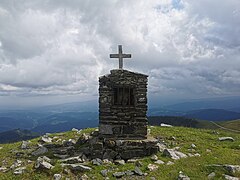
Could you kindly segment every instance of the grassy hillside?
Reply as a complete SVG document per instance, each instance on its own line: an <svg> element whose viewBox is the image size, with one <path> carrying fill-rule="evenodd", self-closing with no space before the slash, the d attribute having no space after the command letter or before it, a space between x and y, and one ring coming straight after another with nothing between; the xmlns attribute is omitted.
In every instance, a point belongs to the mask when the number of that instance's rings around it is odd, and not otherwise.
<svg viewBox="0 0 240 180"><path fill-rule="evenodd" d="M227 110L221 109L200 109L202 110L197 110L191 111L184 115L186 117L193 118L201 120L218 121L232 120L240 118L240 113L235 112Z"/></svg>
<svg viewBox="0 0 240 180"><path fill-rule="evenodd" d="M157 155L159 159L166 163L159 166L158 170L152 171L147 170L147 165L154 162L148 157L139 160L143 165L139 168L143 171L149 174L143 177L141 176L126 176L126 179L149 179L154 176L157 179L177 179L180 170L181 171L192 179L207 179L208 174L212 172L216 173L215 179L223 179L222 173L240 177L240 174L232 174L222 168L216 167L210 167L207 165L216 164L227 164L240 165L240 134L218 130L209 130L178 127L167 128L165 127L151 127L151 134L167 144L167 148L179 147L181 152L188 154L189 153L199 153L201 157L189 157L175 161L167 157L164 157L160 151ZM54 160L52 164L56 166L52 169L47 171L38 171L33 168L36 157L30 156L31 150L20 150L21 141L17 143L9 144L0 144L0 166L10 167L14 162L17 159L21 160L23 165L27 167L27 171L22 175L14 175L12 169L4 173L0 171L0 179L47 179L52 179L54 174L58 173L65 177L61 179L69 178L74 179L76 177L80 178L83 173L74 173L64 170L60 165L58 159L54 158L50 151L45 155ZM94 166L89 162L85 165L92 167L92 171L84 173L91 179L106 179L100 174L100 170L109 169L108 176L111 179L116 179L111 175L115 172L130 170L134 170L135 166L133 163L127 163L124 165L119 165L109 164L98 166ZM61 133L49 135L52 137L57 137L63 139L76 139L81 135L72 131L70 132ZM235 142L219 142L218 137L229 136L234 138ZM36 147L39 138L31 140L31 147ZM90 133L94 129L86 129L81 132L84 133ZM190 151L191 147L191 144L195 144L197 147ZM174 165L165 165L169 161L173 161ZM22 152L22 155L18 157L16 155Z"/></svg>
<svg viewBox="0 0 240 180"><path fill-rule="evenodd" d="M221 122L217 123L224 127L230 129L236 130L240 131L240 119L236 120L230 121L228 121Z"/></svg>

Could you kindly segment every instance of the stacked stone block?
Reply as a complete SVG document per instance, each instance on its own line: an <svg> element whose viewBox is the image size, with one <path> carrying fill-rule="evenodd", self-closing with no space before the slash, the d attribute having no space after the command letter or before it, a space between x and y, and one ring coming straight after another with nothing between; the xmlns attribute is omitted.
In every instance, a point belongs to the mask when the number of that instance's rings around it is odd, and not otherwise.
<svg viewBox="0 0 240 180"><path fill-rule="evenodd" d="M104 138L115 139L146 139L147 133L147 119L146 115L147 111L147 75L136 73L129 71L121 69L111 70L111 74L106 75L99 78L99 135ZM126 105L116 105L114 102L114 88L130 88L133 92L133 103Z"/></svg>

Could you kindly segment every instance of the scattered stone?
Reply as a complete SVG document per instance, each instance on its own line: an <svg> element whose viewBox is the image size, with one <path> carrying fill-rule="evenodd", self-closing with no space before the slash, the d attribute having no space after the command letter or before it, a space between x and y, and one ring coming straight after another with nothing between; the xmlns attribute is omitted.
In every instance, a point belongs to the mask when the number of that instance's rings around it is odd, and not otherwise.
<svg viewBox="0 0 240 180"><path fill-rule="evenodd" d="M83 161L84 162L88 161L88 159L84 153L81 157Z"/></svg>
<svg viewBox="0 0 240 180"><path fill-rule="evenodd" d="M88 180L90 178L85 174L83 174L80 178L80 180Z"/></svg>
<svg viewBox="0 0 240 180"><path fill-rule="evenodd" d="M57 143L62 141L62 139L59 139L56 141Z"/></svg>
<svg viewBox="0 0 240 180"><path fill-rule="evenodd" d="M223 165L223 166L227 171L231 173L235 173L240 172L240 166L238 165Z"/></svg>
<svg viewBox="0 0 240 180"><path fill-rule="evenodd" d="M189 152L195 152L197 150L190 148L192 149L188 149Z"/></svg>
<svg viewBox="0 0 240 180"><path fill-rule="evenodd" d="M18 160L16 160L10 167L10 169L15 169L17 167L21 166L22 161Z"/></svg>
<svg viewBox="0 0 240 180"><path fill-rule="evenodd" d="M161 160L158 160L153 163L158 164L160 165L165 163Z"/></svg>
<svg viewBox="0 0 240 180"><path fill-rule="evenodd" d="M0 147L0 150L4 148L2 147Z"/></svg>
<svg viewBox="0 0 240 180"><path fill-rule="evenodd" d="M92 160L92 164L95 165L99 166L103 164L103 161L101 159L97 158Z"/></svg>
<svg viewBox="0 0 240 180"><path fill-rule="evenodd" d="M206 149L207 154L208 153L213 152L209 149Z"/></svg>
<svg viewBox="0 0 240 180"><path fill-rule="evenodd" d="M134 172L135 174L140 176L144 175L140 168L137 166L135 166Z"/></svg>
<svg viewBox="0 0 240 180"><path fill-rule="evenodd" d="M42 136L40 140L41 142L46 143L52 143L52 138L48 137L48 134L47 134L43 136Z"/></svg>
<svg viewBox="0 0 240 180"><path fill-rule="evenodd" d="M219 141L232 141L233 143L234 139L231 137L219 137Z"/></svg>
<svg viewBox="0 0 240 180"><path fill-rule="evenodd" d="M59 139L59 137L58 136L54 136L53 139L54 140Z"/></svg>
<svg viewBox="0 0 240 180"><path fill-rule="evenodd" d="M82 132L82 129L81 129L76 133L79 134Z"/></svg>
<svg viewBox="0 0 240 180"><path fill-rule="evenodd" d="M173 150L177 151L181 149L181 148L177 146L178 147L174 147Z"/></svg>
<svg viewBox="0 0 240 180"><path fill-rule="evenodd" d="M166 145L161 143L157 143L157 145L159 149L160 153L161 152L165 151L163 150L166 149Z"/></svg>
<svg viewBox="0 0 240 180"><path fill-rule="evenodd" d="M229 173L239 173L240 171L240 166L238 165L230 165L224 164L226 165L214 164L210 164L212 165L208 165L206 166L218 167L222 167L226 169Z"/></svg>
<svg viewBox="0 0 240 180"><path fill-rule="evenodd" d="M82 145L82 144L86 143L89 139L89 135L86 135L84 132L79 138L76 144Z"/></svg>
<svg viewBox="0 0 240 180"><path fill-rule="evenodd" d="M73 146L77 143L76 142L74 139L71 139L67 140L63 140L62 144L65 146Z"/></svg>
<svg viewBox="0 0 240 180"><path fill-rule="evenodd" d="M106 168L105 170L101 170L100 172L103 177L107 177L108 170Z"/></svg>
<svg viewBox="0 0 240 180"><path fill-rule="evenodd" d="M127 163L136 163L137 159L129 159L128 158Z"/></svg>
<svg viewBox="0 0 240 180"><path fill-rule="evenodd" d="M21 148L22 149L28 149L29 148L29 144L31 144L27 141L22 141Z"/></svg>
<svg viewBox="0 0 240 180"><path fill-rule="evenodd" d="M35 164L35 168L38 169L45 169L49 170L53 168L54 166L50 164L50 160L51 161L48 157L44 156L42 157L38 157L38 158Z"/></svg>
<svg viewBox="0 0 240 180"><path fill-rule="evenodd" d="M143 163L139 161L136 161L135 164L136 166L141 167L143 166Z"/></svg>
<svg viewBox="0 0 240 180"><path fill-rule="evenodd" d="M116 160L113 162L117 165L124 165L125 163L125 161L123 160Z"/></svg>
<svg viewBox="0 0 240 180"><path fill-rule="evenodd" d="M78 129L74 128L72 128L73 133L74 132L78 132Z"/></svg>
<svg viewBox="0 0 240 180"><path fill-rule="evenodd" d="M23 174L26 169L26 167L20 167L16 169L15 169L13 173L13 174L18 175L19 175Z"/></svg>
<svg viewBox="0 0 240 180"><path fill-rule="evenodd" d="M133 173L135 172L129 170L125 171L125 173L127 176L131 176L135 174Z"/></svg>
<svg viewBox="0 0 240 180"><path fill-rule="evenodd" d="M172 125L161 123L160 126L163 127L174 127Z"/></svg>
<svg viewBox="0 0 240 180"><path fill-rule="evenodd" d="M231 176L225 174L223 175L226 180L240 180L239 178Z"/></svg>
<svg viewBox="0 0 240 180"><path fill-rule="evenodd" d="M202 156L198 153L196 153L192 156L198 157Z"/></svg>
<svg viewBox="0 0 240 180"><path fill-rule="evenodd" d="M65 159L69 157L69 155L65 155L57 154L53 154L54 156L61 159Z"/></svg>
<svg viewBox="0 0 240 180"><path fill-rule="evenodd" d="M7 172L8 169L5 167L0 167L0 172Z"/></svg>
<svg viewBox="0 0 240 180"><path fill-rule="evenodd" d="M111 161L107 159L103 159L103 164L112 164L112 162Z"/></svg>
<svg viewBox="0 0 240 180"><path fill-rule="evenodd" d="M44 154L48 152L48 149L46 147L42 146L40 147L36 150L32 152L32 155L37 156Z"/></svg>
<svg viewBox="0 0 240 180"><path fill-rule="evenodd" d="M72 157L65 159L61 160L61 162L68 164L82 163L84 161L78 156L74 157Z"/></svg>
<svg viewBox="0 0 240 180"><path fill-rule="evenodd" d="M215 134L219 135L220 133L219 132L214 130L214 131L211 132L214 134Z"/></svg>
<svg viewBox="0 0 240 180"><path fill-rule="evenodd" d="M67 167L71 169L73 171L78 171L83 172L92 170L93 169L89 167L78 163L76 164L60 164L64 167Z"/></svg>
<svg viewBox="0 0 240 180"><path fill-rule="evenodd" d="M212 179L216 176L215 172L213 172L208 175L208 179Z"/></svg>
<svg viewBox="0 0 240 180"><path fill-rule="evenodd" d="M190 180L190 179L186 174L185 176L181 170L179 173L178 180Z"/></svg>
<svg viewBox="0 0 240 180"><path fill-rule="evenodd" d="M166 165L174 165L174 162L170 161L168 161Z"/></svg>
<svg viewBox="0 0 240 180"><path fill-rule="evenodd" d="M175 142L176 138L175 136L172 136L168 139L170 140L174 140Z"/></svg>
<svg viewBox="0 0 240 180"><path fill-rule="evenodd" d="M27 163L30 164L34 161L28 160L27 159Z"/></svg>
<svg viewBox="0 0 240 180"><path fill-rule="evenodd" d="M158 160L158 156L156 155L152 155L151 158L151 160L156 161Z"/></svg>
<svg viewBox="0 0 240 180"><path fill-rule="evenodd" d="M191 144L191 148L196 148L196 145L195 144Z"/></svg>
<svg viewBox="0 0 240 180"><path fill-rule="evenodd" d="M158 168L158 166L154 164L150 164L147 166L148 170L153 171L157 170Z"/></svg>
<svg viewBox="0 0 240 180"><path fill-rule="evenodd" d="M190 153L186 154L190 157L193 157L194 155Z"/></svg>
<svg viewBox="0 0 240 180"><path fill-rule="evenodd" d="M167 156L175 160L181 159L182 158L186 158L187 156L187 155L181 152L173 150L174 149L166 149L163 151L163 155Z"/></svg>
<svg viewBox="0 0 240 180"><path fill-rule="evenodd" d="M156 178L154 177L150 177L150 180L156 180Z"/></svg>
<svg viewBox="0 0 240 180"><path fill-rule="evenodd" d="M62 175L60 174L54 174L53 179L56 180L60 180L62 177Z"/></svg>
<svg viewBox="0 0 240 180"><path fill-rule="evenodd" d="M124 176L125 174L125 172L117 172L113 173L113 176L117 178L120 178Z"/></svg>
<svg viewBox="0 0 240 180"><path fill-rule="evenodd" d="M150 135L151 133L151 129L149 127L147 130L147 135Z"/></svg>

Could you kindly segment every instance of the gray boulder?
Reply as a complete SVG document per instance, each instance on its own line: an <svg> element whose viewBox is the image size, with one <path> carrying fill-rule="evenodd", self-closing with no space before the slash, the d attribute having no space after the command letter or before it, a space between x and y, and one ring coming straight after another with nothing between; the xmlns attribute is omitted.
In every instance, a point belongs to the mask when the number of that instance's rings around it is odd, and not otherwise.
<svg viewBox="0 0 240 180"><path fill-rule="evenodd" d="M125 163L125 161L123 160L116 160L113 162L117 165L124 165Z"/></svg>
<svg viewBox="0 0 240 180"><path fill-rule="evenodd" d="M154 171L158 169L160 167L157 165L153 164L149 164L147 167L149 171Z"/></svg>
<svg viewBox="0 0 240 180"><path fill-rule="evenodd" d="M44 143L51 143L52 142L52 138L48 137L48 135L45 135L41 137L40 141Z"/></svg>
<svg viewBox="0 0 240 180"><path fill-rule="evenodd" d="M48 152L48 149L46 147L42 146L40 147L36 150L32 152L32 155L37 156L44 154Z"/></svg>
<svg viewBox="0 0 240 180"><path fill-rule="evenodd" d="M107 177L108 170L106 169L102 170L100 172L103 177Z"/></svg>
<svg viewBox="0 0 240 180"><path fill-rule="evenodd" d="M156 155L152 155L151 158L151 160L156 161L158 160L158 156Z"/></svg>
<svg viewBox="0 0 240 180"><path fill-rule="evenodd" d="M212 179L216 176L215 172L213 172L208 175L208 179Z"/></svg>
<svg viewBox="0 0 240 180"><path fill-rule="evenodd" d="M67 167L73 171L76 171L83 172L92 170L93 169L89 167L78 163L74 164L60 164L64 167Z"/></svg>
<svg viewBox="0 0 240 180"><path fill-rule="evenodd" d="M113 173L113 176L117 178L120 178L124 176L125 174L125 172L117 172Z"/></svg>
<svg viewBox="0 0 240 180"><path fill-rule="evenodd" d="M20 168L16 168L13 173L15 175L19 175L23 174L26 169L26 167L18 167Z"/></svg>
<svg viewBox="0 0 240 180"><path fill-rule="evenodd" d="M181 159L182 158L186 158L187 156L187 155L181 152L177 151L173 149L164 149L163 154L164 155L169 157L175 160Z"/></svg>
<svg viewBox="0 0 240 180"><path fill-rule="evenodd" d="M226 180L240 180L239 178L231 176L225 174L223 175Z"/></svg>
<svg viewBox="0 0 240 180"><path fill-rule="evenodd" d="M178 180L190 180L190 179L187 175L183 174L184 173L180 171L179 173Z"/></svg>
<svg viewBox="0 0 240 180"><path fill-rule="evenodd" d="M35 168L38 169L45 169L49 170L53 168L54 166L50 164L51 161L52 160L45 156L41 157L38 157L38 158L35 164Z"/></svg>
<svg viewBox="0 0 240 180"><path fill-rule="evenodd" d="M99 166L103 164L103 161L101 159L97 158L92 160L92 164L95 165Z"/></svg>
<svg viewBox="0 0 240 180"><path fill-rule="evenodd" d="M26 141L22 141L21 148L22 149L28 149L29 147L30 142Z"/></svg>
<svg viewBox="0 0 240 180"><path fill-rule="evenodd" d="M53 179L56 180L60 180L62 177L62 175L60 174L54 174Z"/></svg>
<svg viewBox="0 0 240 180"><path fill-rule="evenodd" d="M135 166L134 172L135 174L140 176L144 175L144 174L138 166Z"/></svg>
<svg viewBox="0 0 240 180"><path fill-rule="evenodd" d="M165 163L161 160L158 160L153 163L157 164L161 165L159 164L163 164Z"/></svg>
<svg viewBox="0 0 240 180"><path fill-rule="evenodd" d="M0 167L0 172L7 172L9 170L5 167Z"/></svg>
<svg viewBox="0 0 240 180"><path fill-rule="evenodd" d="M236 173L240 172L240 166L238 165L223 165L224 168L231 173Z"/></svg>
<svg viewBox="0 0 240 180"><path fill-rule="evenodd" d="M234 139L231 137L219 137L219 141L232 141L233 143Z"/></svg>
<svg viewBox="0 0 240 180"><path fill-rule="evenodd" d="M66 159L60 160L62 162L68 164L82 163L83 163L82 157L81 159L79 156L75 156L77 157L71 157Z"/></svg>

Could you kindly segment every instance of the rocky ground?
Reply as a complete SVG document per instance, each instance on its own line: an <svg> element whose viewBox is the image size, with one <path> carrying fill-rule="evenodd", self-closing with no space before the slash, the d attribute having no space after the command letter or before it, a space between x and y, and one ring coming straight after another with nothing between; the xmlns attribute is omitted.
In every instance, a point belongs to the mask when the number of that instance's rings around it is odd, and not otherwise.
<svg viewBox="0 0 240 180"><path fill-rule="evenodd" d="M46 134L39 138L28 141L25 141L12 144L4 144L0 145L0 179L53 179L57 180L64 179L64 180L71 179L123 179L180 179L184 180L193 179L239 179L240 175L240 134L226 132L222 131L200 130L188 128L170 127L149 127L152 134L158 141L159 152L155 155L143 158L125 159L118 158L110 159L90 158L87 152L79 151L87 145L89 140L96 131L93 129L87 129L83 130L73 129L69 132L54 134Z"/></svg>

